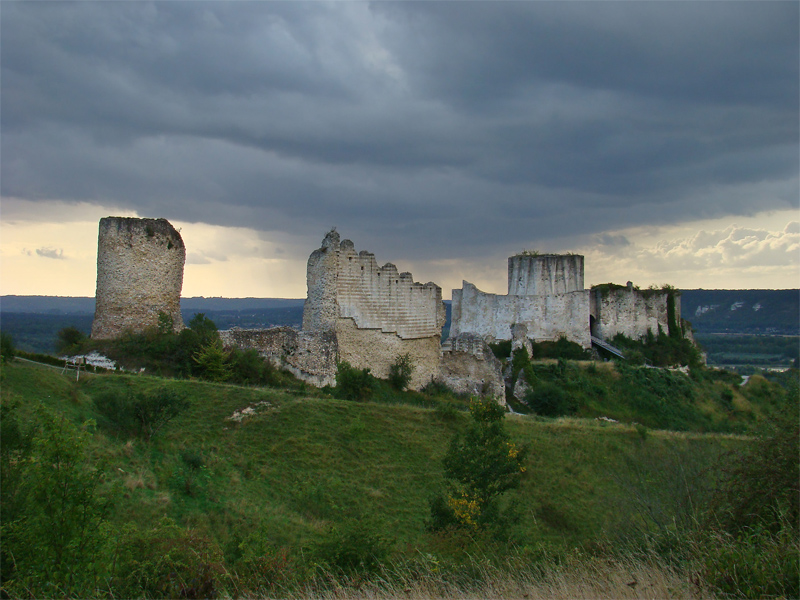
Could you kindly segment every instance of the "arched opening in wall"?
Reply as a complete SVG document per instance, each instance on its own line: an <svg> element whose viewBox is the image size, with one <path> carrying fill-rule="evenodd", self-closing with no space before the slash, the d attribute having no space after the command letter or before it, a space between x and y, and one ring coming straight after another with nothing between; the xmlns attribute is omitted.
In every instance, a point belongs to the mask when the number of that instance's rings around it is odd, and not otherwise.
<svg viewBox="0 0 800 600"><path fill-rule="evenodd" d="M594 316L590 314L590 332L591 336L598 337L599 337L597 329L596 320Z"/></svg>

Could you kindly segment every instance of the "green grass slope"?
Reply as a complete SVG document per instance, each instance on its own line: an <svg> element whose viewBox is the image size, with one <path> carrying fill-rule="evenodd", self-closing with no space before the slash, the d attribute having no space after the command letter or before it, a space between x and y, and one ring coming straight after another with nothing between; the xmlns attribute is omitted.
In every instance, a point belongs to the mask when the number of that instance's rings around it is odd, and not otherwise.
<svg viewBox="0 0 800 600"><path fill-rule="evenodd" d="M704 500L714 479L713 468L722 453L746 443L745 438L720 434L678 433L588 419L548 419L508 415L504 421L515 443L530 447L522 485L503 498L510 515L504 534L490 539L451 537L426 531L430 499L443 485L442 460L453 434L467 424L466 412L372 402L347 402L320 394L309 396L295 390L265 389L124 374L82 375L79 382L55 369L15 362L2 366L2 402L23 431L35 429L40 406L91 433L90 459L104 474L101 490L115 498L108 522L120 529L127 525L143 530L167 517L204 537L218 552L220 568L233 578L254 543L290 561L296 580L324 556L325 541L367 527L387 556L458 556L480 541L482 549L515 547L533 556L544 547L559 552L622 540L643 539L644 534L665 534L693 516L693 507ZM189 406L149 441L117 430L97 406L111 396L151 392L162 387L187 398ZM757 393L748 399L744 392L730 392L730 402L743 405L771 397L777 386L756 380Z"/></svg>

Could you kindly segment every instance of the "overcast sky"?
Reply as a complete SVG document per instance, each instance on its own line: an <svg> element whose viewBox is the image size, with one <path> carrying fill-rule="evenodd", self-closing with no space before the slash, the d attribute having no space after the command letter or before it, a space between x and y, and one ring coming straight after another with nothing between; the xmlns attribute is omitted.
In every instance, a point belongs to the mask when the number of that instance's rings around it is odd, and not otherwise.
<svg viewBox="0 0 800 600"><path fill-rule="evenodd" d="M377 258L442 286L446 296L465 279L488 291L506 293L506 257L525 249L586 254L586 285L608 281L714 288L800 287L800 92L799 2L19 2L4 0L1 7L0 159L2 294L94 295L97 221L108 215L165 217L181 228L188 250L184 295L304 297L305 261L331 227Z"/></svg>

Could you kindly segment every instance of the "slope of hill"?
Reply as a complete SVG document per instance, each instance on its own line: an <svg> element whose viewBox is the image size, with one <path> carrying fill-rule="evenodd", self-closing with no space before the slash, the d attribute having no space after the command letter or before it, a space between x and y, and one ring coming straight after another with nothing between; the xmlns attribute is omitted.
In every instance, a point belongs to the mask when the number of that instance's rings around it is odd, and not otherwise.
<svg viewBox="0 0 800 600"><path fill-rule="evenodd" d="M800 290L698 290L681 290L681 306L682 318L690 321L698 333L724 333L786 335L800 335Z"/></svg>
<svg viewBox="0 0 800 600"><path fill-rule="evenodd" d="M50 422L60 436L78 436L66 448L83 448L102 497L112 501L104 526L95 530L123 553L114 555L123 569L106 595L139 594L120 585L156 586L144 595L158 597L185 592L191 581L206 581L234 596L292 595L285 591L310 585L335 586L335 574L361 573L375 556L405 568L470 587L493 565L508 565L513 558L524 569L580 562L578 547L607 555L615 544L641 542L646 536L675 536L692 522L696 509L706 504L713 468L723 453L744 443L740 437L711 434L680 434L605 421L507 416L505 422L514 443L531 448L520 488L507 493L503 505L512 515L495 537L466 532L433 533L425 529L430 497L443 487L442 458L454 433L463 429L469 417L461 410L338 400L316 391L253 388L122 374L84 375L79 381L54 369L15 362L2 367L3 451L24 452L25 445L15 441ZM188 399L188 407L149 440L120 428L104 405L116 399L147 397L161 388ZM772 402L779 389L760 378L742 388L718 383L738 407ZM3 492L13 498L13 486L36 476L37 470L14 481L14 470L25 461L5 462ZM158 588L154 582L172 581L177 588ZM49 438L40 438L33 447L41 452ZM181 580L176 579L162 568L181 570Z"/></svg>

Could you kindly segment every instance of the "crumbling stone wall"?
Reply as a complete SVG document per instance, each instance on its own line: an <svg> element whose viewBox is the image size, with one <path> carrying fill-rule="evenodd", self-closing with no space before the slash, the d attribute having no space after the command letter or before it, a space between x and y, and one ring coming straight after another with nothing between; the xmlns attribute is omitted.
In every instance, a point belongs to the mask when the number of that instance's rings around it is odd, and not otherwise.
<svg viewBox="0 0 800 600"><path fill-rule="evenodd" d="M293 335L277 329L260 331L234 331L221 333L226 345L258 349L261 354L278 366L288 369L300 378L317 386L334 385L338 362L346 361L358 369L369 368L375 376L386 378L392 365L404 354L408 354L414 368L409 387L418 390L438 375L439 369L441 330L445 321L445 310L440 287L432 283L422 284L414 282L411 273L400 273L391 262L379 268L373 254L365 251L357 252L350 240L341 241L338 233L332 230L325 237L320 248L310 254L307 269L308 295L304 306L303 329Z"/></svg>
<svg viewBox="0 0 800 600"><path fill-rule="evenodd" d="M589 327L589 293L584 288L584 257L580 255L534 255L522 254L508 258L508 296L484 293L471 283L464 281L461 290L452 290L451 338L463 333L473 333L490 340L510 340L514 338L511 327L524 324L529 338L536 342L555 341L563 336L587 349L591 346Z"/></svg>
<svg viewBox="0 0 800 600"><path fill-rule="evenodd" d="M452 290L451 337L464 333L473 333L491 340L513 340L512 325L525 324L529 338L536 342L557 340L563 336L587 349L591 344L589 328L589 294L587 290L554 295L525 296L521 295L503 296L484 292L465 280L461 290Z"/></svg>
<svg viewBox="0 0 800 600"><path fill-rule="evenodd" d="M335 331L318 331L314 332L298 331L290 327L277 327L268 329L247 329L235 328L218 332L225 348L254 349L277 368L287 370L300 379L317 386L335 385L335 379L338 351Z"/></svg>
<svg viewBox="0 0 800 600"><path fill-rule="evenodd" d="M680 328L680 297L677 293L667 290L638 290L629 283L627 287L606 285L593 287L591 291L591 301L590 310L592 335L604 340L610 340L618 333L633 339L639 339L651 332L656 335L661 331L668 334L671 326ZM670 326L670 295L674 303L673 322Z"/></svg>
<svg viewBox="0 0 800 600"><path fill-rule="evenodd" d="M432 283L422 284L414 282L411 273L400 273L391 262L379 267L373 254L365 251L357 252L351 240L341 241L337 231L331 231L325 237L320 248L312 253L309 259L307 272L308 294L304 308L303 332L334 332L339 361L346 361L356 368L369 368L377 377L387 377L391 366L402 354L409 354L414 369L409 387L419 390L438 372L441 330L445 320L445 311L440 287ZM331 372L319 374L328 380Z"/></svg>
<svg viewBox="0 0 800 600"><path fill-rule="evenodd" d="M96 307L91 336L94 339L114 339L127 331L139 332L158 325L159 314L163 313L171 317L175 332L184 327L180 311L180 301L186 252L182 237L166 219L148 219L117 217L108 217L100 220L98 242Z"/></svg>
<svg viewBox="0 0 800 600"><path fill-rule="evenodd" d="M488 345L483 338L477 335L465 333L449 339L445 343L442 347L442 351L439 380L455 392L476 396L483 396L493 398L502 404L506 405L505 392L505 384L502 371L502 363L496 358Z"/></svg>

